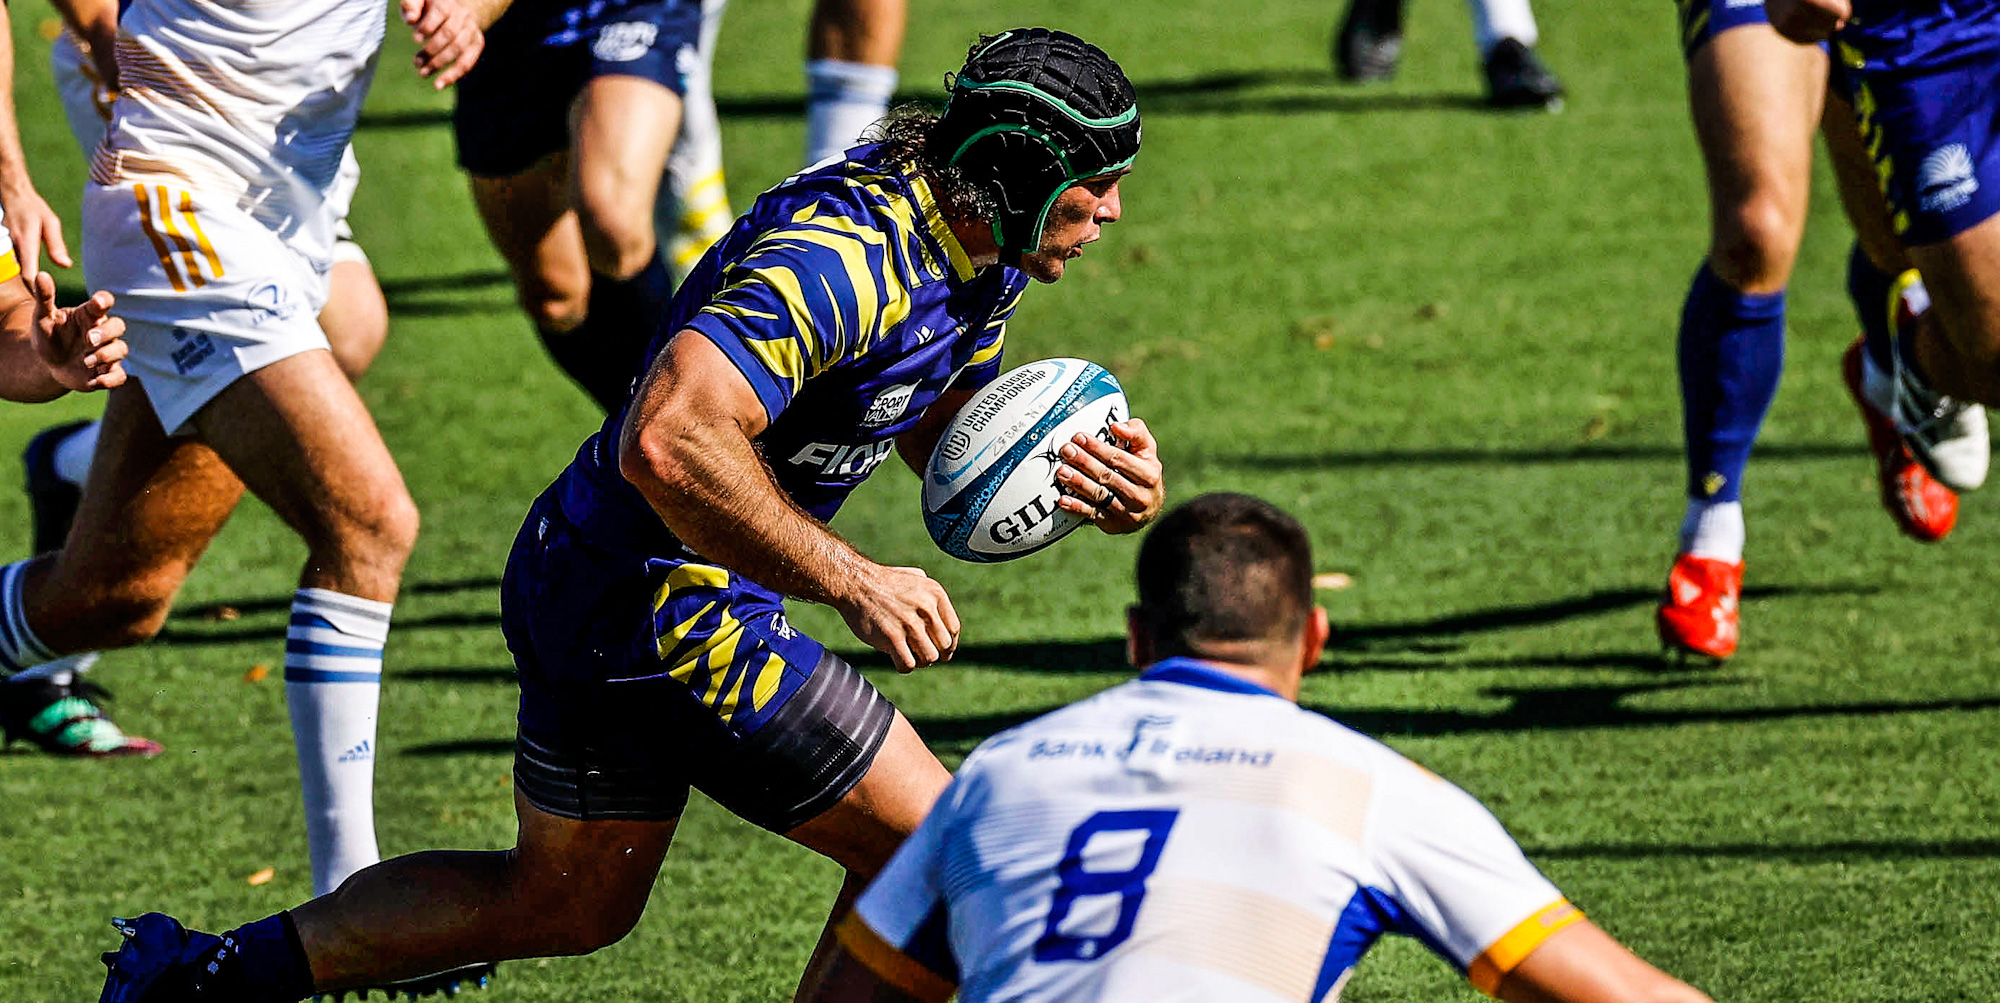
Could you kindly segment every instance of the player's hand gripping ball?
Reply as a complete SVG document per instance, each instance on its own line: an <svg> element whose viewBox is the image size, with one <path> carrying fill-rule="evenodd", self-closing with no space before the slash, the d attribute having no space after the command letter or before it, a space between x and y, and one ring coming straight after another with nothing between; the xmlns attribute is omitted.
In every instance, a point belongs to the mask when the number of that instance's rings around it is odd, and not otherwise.
<svg viewBox="0 0 2000 1003"><path fill-rule="evenodd" d="M1079 433L1110 439L1112 424L1127 420L1131 413L1118 380L1100 366L1079 359L1059 358L1031 363L1002 374L964 407L945 430L926 465L922 499L927 530L943 552L966 561L988 563L1020 558L1050 545L1085 523L1087 519L1058 506L1064 490L1057 481L1061 448Z"/></svg>

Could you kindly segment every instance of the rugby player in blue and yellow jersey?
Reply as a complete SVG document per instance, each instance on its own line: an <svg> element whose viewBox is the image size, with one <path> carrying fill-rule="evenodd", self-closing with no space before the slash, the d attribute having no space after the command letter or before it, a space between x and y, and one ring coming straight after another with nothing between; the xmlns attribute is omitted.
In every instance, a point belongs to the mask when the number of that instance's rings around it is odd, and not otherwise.
<svg viewBox="0 0 2000 1003"><path fill-rule="evenodd" d="M1803 234L1812 175L1813 132L1823 131L1846 212L1858 235L1848 269L1848 286L1865 334L1850 347L1842 368L1867 425L1884 506L1905 534L1926 543L1942 539L1956 522L1957 496L1929 474L1862 392L1866 372L1886 366L1902 303L1922 301L1923 289L1891 227L1842 87L1828 88L1828 58L1822 48L1793 45L1773 30L1761 0L1678 0L1690 109L1703 159L1710 203L1711 236L1707 254L1690 285L1680 317L1677 348L1686 448L1685 506L1677 552L1655 623L1668 649L1721 660L1737 650L1746 530L1741 488L1755 438L1778 390L1784 355L1787 288Z"/></svg>
<svg viewBox="0 0 2000 1003"><path fill-rule="evenodd" d="M1990 447L1986 418L1974 404L2000 405L2000 113L2000 0L1960 0L1911 3L1877 0L1773 0L1767 4L1772 26L1796 42L1814 43L1831 39L1844 84L1853 93L1855 118L1871 155L1895 232L1927 286L1936 323L1915 325L1896 347L1886 372L1873 373L1864 387L1872 404L1892 418L1913 452L1946 485L1962 492L1980 486L1988 471Z"/></svg>
<svg viewBox="0 0 2000 1003"><path fill-rule="evenodd" d="M1139 116L1130 82L1102 51L1062 32L1023 28L980 41L957 76L944 113L895 118L881 141L767 191L684 283L636 396L603 426L528 513L503 584L503 619L522 687L515 779L520 841L511 852L421 852L363 870L332 894L218 937L191 932L157 912L119 925L128 940L108 961L105 1001L278 1001L504 958L586 953L619 940L639 918L692 785L746 819L828 855L850 871L836 915L922 819L950 777L898 712L853 668L787 623L781 596L833 605L857 636L907 671L951 656L960 626L944 589L917 569L876 565L826 527L848 493L893 451L919 465L954 412L998 372L1006 321L1030 278L1050 282L1121 213L1119 184L1140 148ZM1111 532L1134 531L1157 515L1165 494L1155 440L1141 421L1113 425L1117 445L1080 439L1063 447L1062 506ZM810 992L832 941L825 938L801 985Z"/></svg>

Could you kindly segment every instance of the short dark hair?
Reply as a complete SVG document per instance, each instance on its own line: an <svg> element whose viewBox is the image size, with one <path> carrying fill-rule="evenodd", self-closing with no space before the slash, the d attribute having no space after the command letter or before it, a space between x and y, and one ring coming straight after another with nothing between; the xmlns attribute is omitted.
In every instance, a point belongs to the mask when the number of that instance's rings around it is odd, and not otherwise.
<svg viewBox="0 0 2000 1003"><path fill-rule="evenodd" d="M1246 494L1216 493L1195 497L1164 515L1144 539L1137 561L1138 616L1159 657L1198 656L1213 643L1292 639L1302 630L1312 608L1312 561L1309 535L1297 520L1270 503Z"/></svg>

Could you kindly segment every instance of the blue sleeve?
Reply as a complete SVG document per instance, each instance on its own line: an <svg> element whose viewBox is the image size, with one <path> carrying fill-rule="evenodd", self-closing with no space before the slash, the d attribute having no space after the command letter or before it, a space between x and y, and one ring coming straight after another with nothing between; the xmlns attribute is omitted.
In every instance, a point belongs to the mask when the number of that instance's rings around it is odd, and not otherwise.
<svg viewBox="0 0 2000 1003"><path fill-rule="evenodd" d="M869 349L885 325L908 313L909 297L898 280L885 269L881 248L854 234L802 223L768 233L722 276L723 287L685 325L715 343L746 377L764 405L768 418L775 420L807 380Z"/></svg>

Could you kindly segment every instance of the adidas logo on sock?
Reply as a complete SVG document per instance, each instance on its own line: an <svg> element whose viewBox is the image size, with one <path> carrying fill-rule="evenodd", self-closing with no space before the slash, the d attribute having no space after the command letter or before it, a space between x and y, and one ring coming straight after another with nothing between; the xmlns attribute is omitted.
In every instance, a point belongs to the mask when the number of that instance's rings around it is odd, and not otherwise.
<svg viewBox="0 0 2000 1003"><path fill-rule="evenodd" d="M337 761L341 763L367 761L373 759L372 741L365 741L351 748L339 756Z"/></svg>

